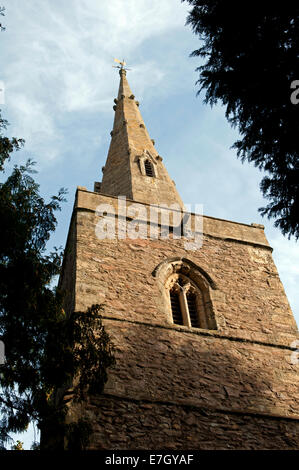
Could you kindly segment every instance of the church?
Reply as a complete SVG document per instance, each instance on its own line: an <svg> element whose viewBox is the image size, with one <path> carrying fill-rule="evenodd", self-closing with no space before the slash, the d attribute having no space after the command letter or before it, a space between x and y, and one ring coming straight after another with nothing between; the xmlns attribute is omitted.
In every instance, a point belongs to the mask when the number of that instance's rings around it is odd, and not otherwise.
<svg viewBox="0 0 299 470"><path fill-rule="evenodd" d="M116 366L108 371L109 378L101 395L89 396L83 406L70 405L69 414L86 413L91 420L93 429L89 446L90 450L143 449L203 450L226 449L299 449L299 366L296 354L298 331L262 225L240 223L195 213L186 209L141 116L139 104L129 86L125 68L121 65L118 96L114 101L115 114L110 146L101 182L95 182L94 192L78 185L69 231L60 283L66 294L65 307L67 311L83 311L95 303L103 305L103 322L115 348Z"/></svg>

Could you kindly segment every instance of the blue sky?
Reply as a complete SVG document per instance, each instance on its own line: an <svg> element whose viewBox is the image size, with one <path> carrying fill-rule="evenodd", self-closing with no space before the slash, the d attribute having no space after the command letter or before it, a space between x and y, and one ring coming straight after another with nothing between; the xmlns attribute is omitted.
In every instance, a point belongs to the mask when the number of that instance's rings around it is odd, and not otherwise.
<svg viewBox="0 0 299 470"><path fill-rule="evenodd" d="M64 246L77 185L93 190L93 182L101 180L101 169L106 160L113 121L113 100L117 95L119 76L116 69L112 68L114 57L125 58L132 70L127 75L132 91L140 102L140 109L151 137L155 139L156 146L185 203L202 204L206 215L247 223L264 223L267 237L274 250L273 256L296 319L299 324L299 303L297 294L299 281L298 244L285 238L273 226L273 222L263 218L258 214L258 208L266 204L258 190L262 174L254 167L237 159L235 151L230 149L238 134L227 124L222 106L211 108L202 104L202 97L196 97L196 87L198 59L188 56L199 44L198 39L185 24L188 6L178 0L42 0L3 0L7 12L3 22L7 30L1 34L0 48L3 65L0 77L5 86L5 104L1 106L4 117L11 123L8 133L26 139L25 149L15 155L14 163L22 163L29 157L36 161L41 192L45 197L56 193L61 186L68 188L68 200L58 217L58 228L50 244Z"/></svg>

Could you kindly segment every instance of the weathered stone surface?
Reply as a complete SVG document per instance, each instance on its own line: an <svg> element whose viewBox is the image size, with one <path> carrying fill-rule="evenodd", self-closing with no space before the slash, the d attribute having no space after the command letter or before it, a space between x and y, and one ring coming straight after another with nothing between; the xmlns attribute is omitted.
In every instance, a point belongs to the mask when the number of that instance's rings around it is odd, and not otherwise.
<svg viewBox="0 0 299 470"><path fill-rule="evenodd" d="M87 408L95 413L100 409L102 418L106 425L97 427L97 432L93 435L90 447L92 449L136 449L161 450L165 449L182 450L192 450L196 449L205 450L228 450L237 449L258 450L294 449L298 448L299 434L299 422L294 420L267 418L255 415L225 413L214 410L210 410L164 403L147 404L143 402L124 399L120 401L108 396L96 399L92 398ZM105 413L112 410L115 419L109 420Z"/></svg>
<svg viewBox="0 0 299 470"><path fill-rule="evenodd" d="M207 272L217 287L211 293L218 327L217 334L289 346L297 332L297 328L275 266L269 246L261 229L224 221L224 234L221 228L221 220L209 219L209 225L204 223L204 234L203 245L198 251L189 251L184 248L185 239L145 240L141 239L109 240L98 240L95 233L95 228L99 219L92 209L89 198L90 192L79 191L80 210L75 211L73 226L71 232L76 232L76 243L70 242L76 253L76 288L77 292L75 309L80 310L99 300L99 296L105 296L105 315L119 317L117 307L126 309L126 319L169 326L172 322L165 313L165 305L161 301L162 295L157 278L153 277L153 271L163 261L177 257L188 259ZM230 223L234 229L230 241L225 238L226 227ZM93 199L98 198L102 204L103 196L92 193ZM115 202L114 198L104 197L105 201L111 203ZM84 212L82 205L84 201L89 204ZM215 220L217 227L210 227ZM122 312L119 318L124 318Z"/></svg>

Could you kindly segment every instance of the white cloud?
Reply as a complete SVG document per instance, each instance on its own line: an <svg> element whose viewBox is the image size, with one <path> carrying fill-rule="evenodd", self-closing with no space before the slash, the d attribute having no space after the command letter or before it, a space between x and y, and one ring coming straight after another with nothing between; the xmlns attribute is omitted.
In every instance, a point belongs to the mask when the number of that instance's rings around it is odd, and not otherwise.
<svg viewBox="0 0 299 470"><path fill-rule="evenodd" d="M7 32L1 37L6 49L4 79L7 86L7 100L13 125L26 140L26 147L29 152L36 152L40 143L49 148L46 156L39 152L39 159L49 160L49 153L53 159L62 153L56 138L59 133L58 123L70 118L68 113L93 111L106 112L111 110L111 101L116 92L117 75L112 67L114 57L125 57L132 63L136 54L138 61L136 68L135 81L139 83L135 90L141 93L146 86L154 87L164 76L157 63L141 54L138 49L145 40L179 28L183 29L186 12L186 5L172 0L125 0L75 0L70 4L69 0L54 2L49 0L24 2L19 0L10 0L6 13Z"/></svg>
<svg viewBox="0 0 299 470"><path fill-rule="evenodd" d="M52 136L54 133L54 126L53 121L47 113L45 104L30 99L30 97L24 94L14 93L11 98L10 103L14 108L17 115L22 116L24 128L19 130L25 136L23 137L33 136L33 138L39 138L46 135ZM35 127L35 122L39 122L39 126Z"/></svg>

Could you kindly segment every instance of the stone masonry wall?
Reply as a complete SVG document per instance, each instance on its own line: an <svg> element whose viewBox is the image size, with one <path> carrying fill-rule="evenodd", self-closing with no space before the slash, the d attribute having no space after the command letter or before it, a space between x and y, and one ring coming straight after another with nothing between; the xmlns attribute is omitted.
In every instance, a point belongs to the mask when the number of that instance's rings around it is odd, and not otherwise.
<svg viewBox="0 0 299 470"><path fill-rule="evenodd" d="M94 432L90 445L90 450L113 449L178 450L265 450L293 450L298 448L299 436L299 422L285 419L265 418L260 416L226 413L186 406L180 406L169 403L155 403L125 399L121 400L106 396L97 398L92 397L87 407L88 412L94 419Z"/></svg>
<svg viewBox="0 0 299 470"><path fill-rule="evenodd" d="M75 309L75 289L74 287L76 283L76 268L77 262L76 257L77 239L76 222L75 218L72 218L69 231L68 238L65 250L62 271L63 269L63 275L60 277L59 286L63 291L65 296L64 299L64 305L65 311L70 312Z"/></svg>
<svg viewBox="0 0 299 470"><path fill-rule="evenodd" d="M105 315L125 319L165 325L171 325L163 303L157 280L153 275L155 268L163 261L177 257L188 259L207 272L217 286L211 292L219 333L259 341L289 345L297 334L297 327L271 254L271 250L262 230L254 227L217 220L204 217L204 224L208 229L204 235L203 245L198 251L189 251L184 248L185 239L173 240L126 239L122 240L96 239L95 228L99 218L94 212L79 209L76 216L77 248L76 310L81 310L94 303L105 302ZM223 225L223 236L218 226ZM98 196L99 204L103 200ZM104 198L109 201L114 199ZM228 228L229 223L233 228Z"/></svg>
<svg viewBox="0 0 299 470"><path fill-rule="evenodd" d="M183 239L177 240L98 240L94 232L98 219L94 211L97 205L105 199L115 203L115 199L79 190L74 218L76 229L76 277L63 282L73 284L76 310L82 310L96 302L104 305L104 323L115 346L116 366L109 373L104 396L90 397L84 408L95 424L91 448L195 449L248 448L296 448L299 444L299 381L298 366L290 361L293 350L290 345L298 336L296 325L271 255L271 250L261 228L210 218L204 218L204 244L198 251L186 251ZM173 325L166 303L157 268L161 263L174 258L188 259L206 272L212 280L211 296L217 324L217 330L205 330ZM71 271L66 268L63 277L71 277Z"/></svg>
<svg viewBox="0 0 299 470"><path fill-rule="evenodd" d="M291 352L287 349L240 341L227 337L208 336L184 331L178 328L164 328L122 321L106 319L105 325L116 348L116 366L110 373L104 392L125 398L130 397L135 399L165 402L171 401L177 403L226 410L231 410L292 417L299 417L299 393L298 366L291 364Z"/></svg>

